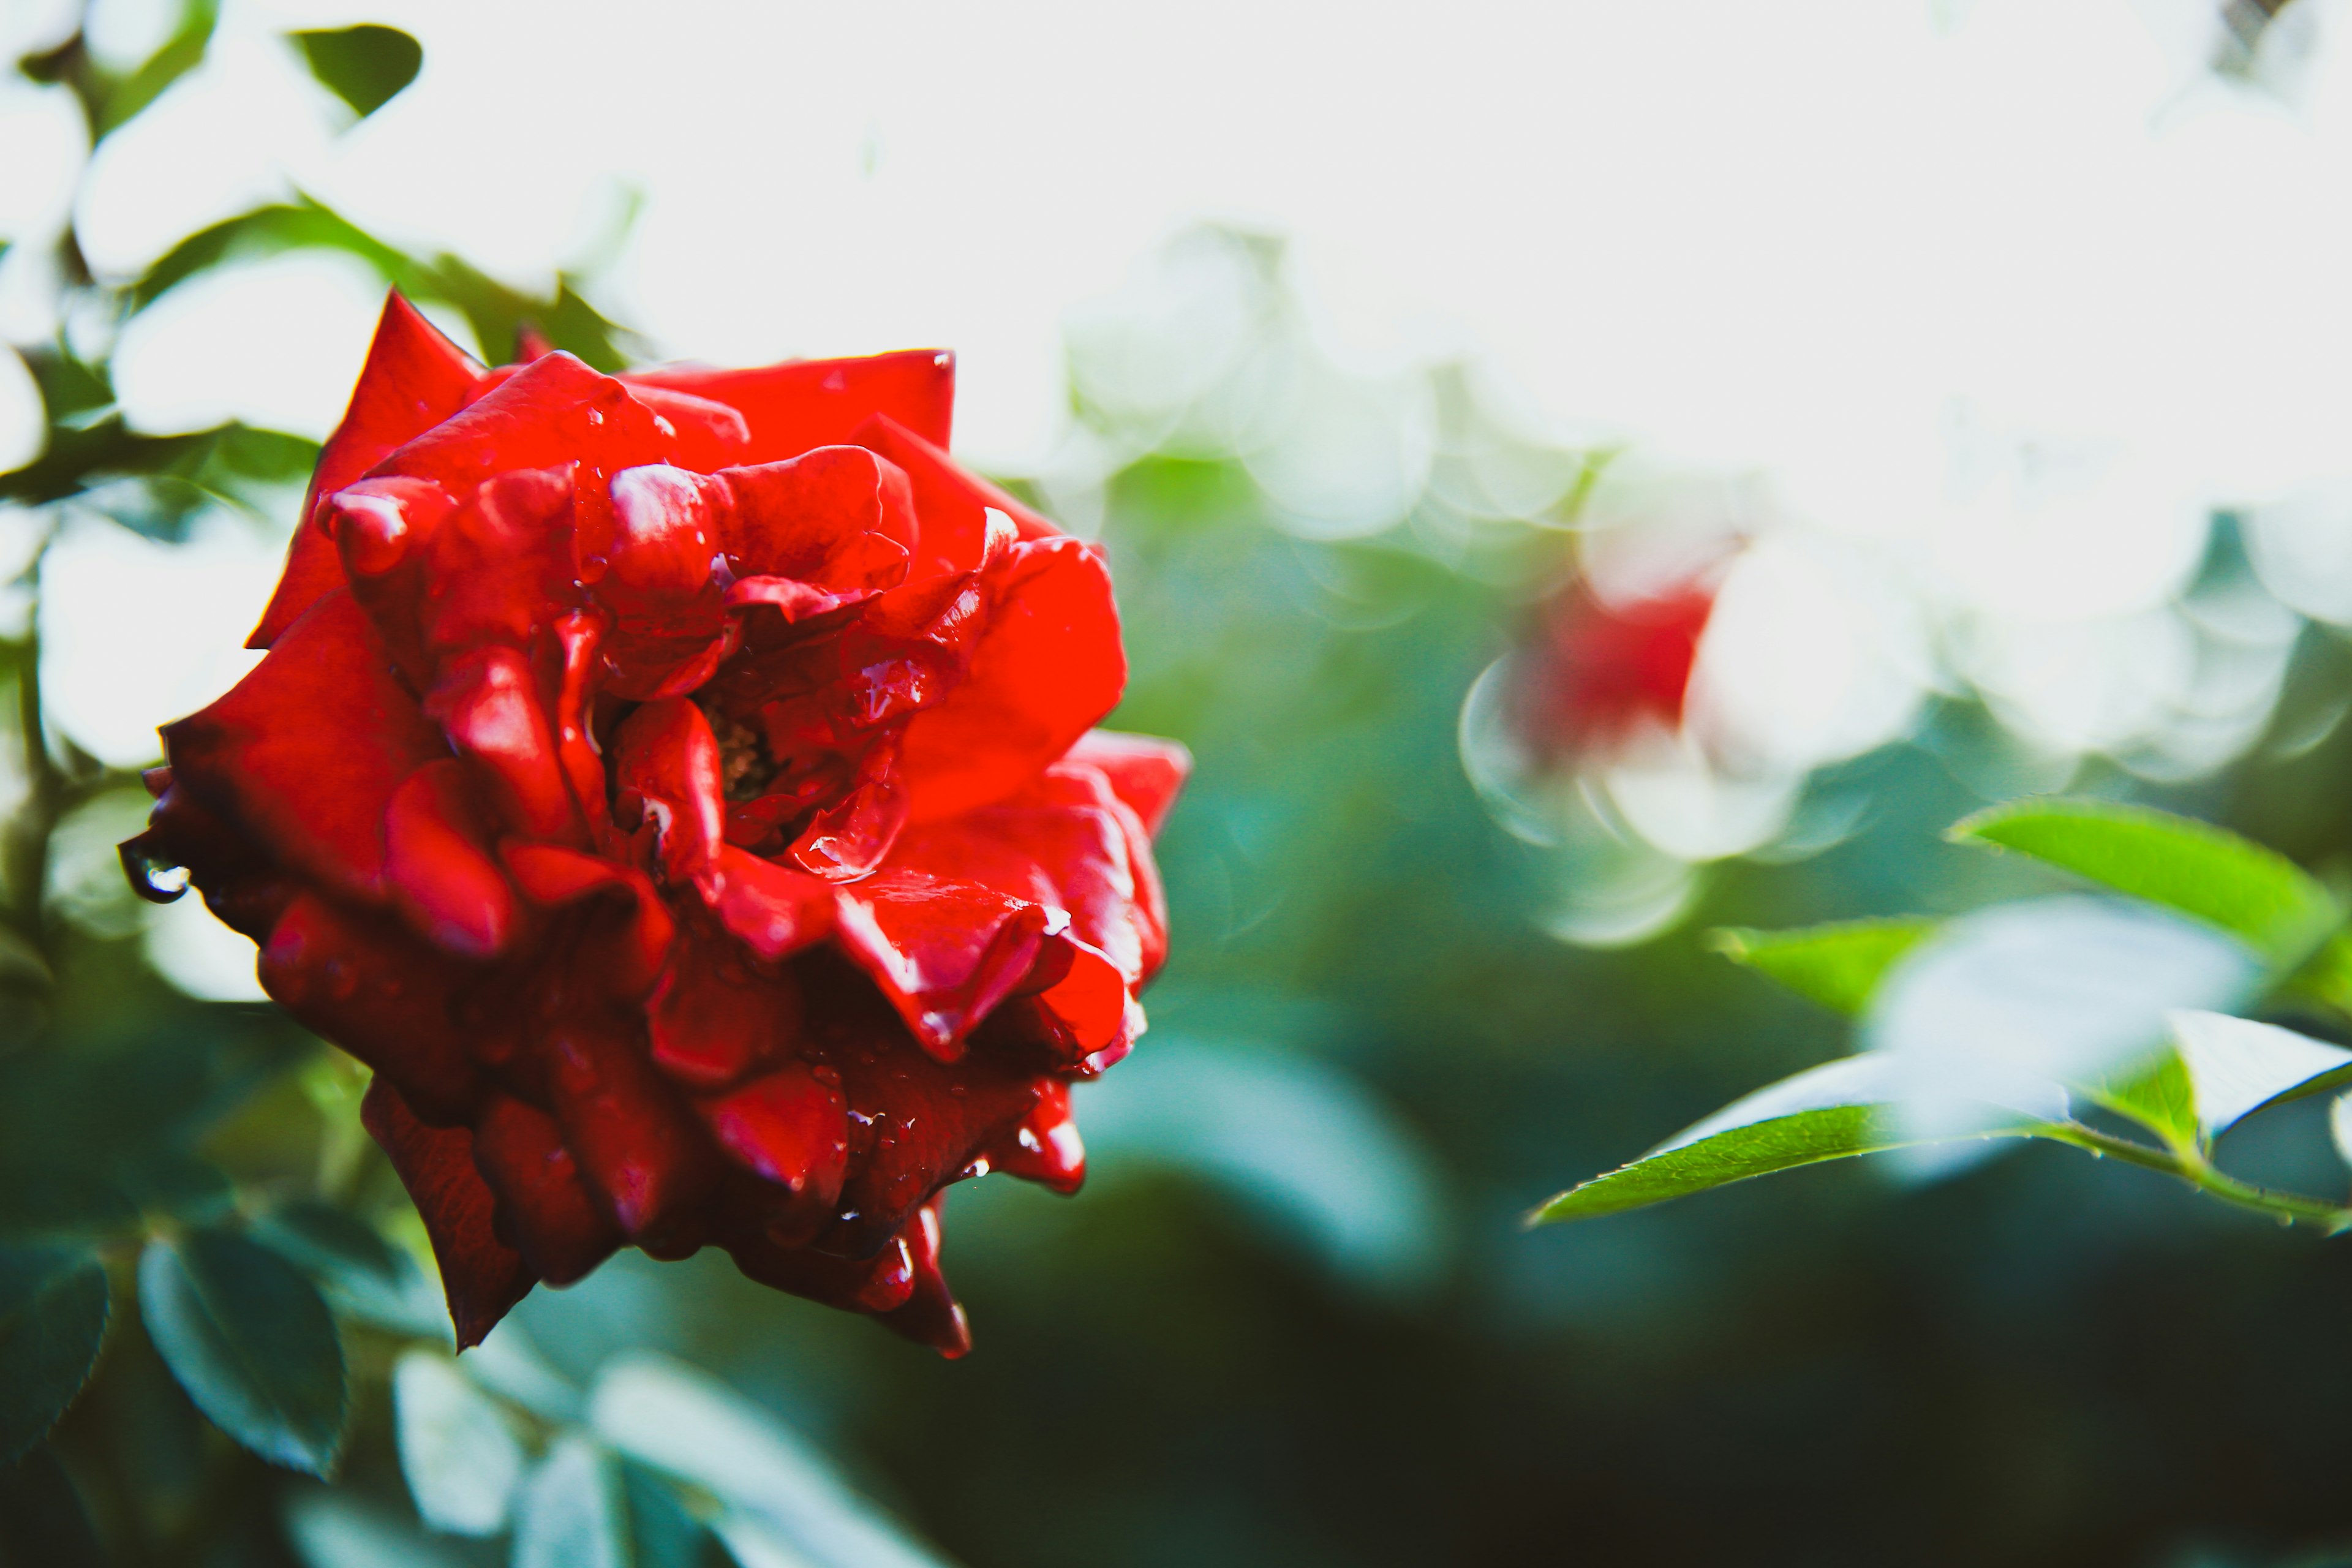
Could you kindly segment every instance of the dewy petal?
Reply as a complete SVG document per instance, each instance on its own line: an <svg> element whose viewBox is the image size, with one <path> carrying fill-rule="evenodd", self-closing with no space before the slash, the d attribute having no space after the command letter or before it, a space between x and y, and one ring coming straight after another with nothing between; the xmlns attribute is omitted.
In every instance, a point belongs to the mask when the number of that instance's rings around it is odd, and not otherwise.
<svg viewBox="0 0 2352 1568"><path fill-rule="evenodd" d="M624 722L616 738L616 770L622 810L640 812L652 827L665 877L674 883L687 882L713 869L723 837L722 774L718 743L708 719L691 701L675 696L644 704Z"/></svg>
<svg viewBox="0 0 2352 1568"><path fill-rule="evenodd" d="M803 1009L800 987L789 973L781 977L755 971L735 942L689 928L688 937L677 944L647 1016L652 1060L673 1079L696 1090L719 1090L739 1080L760 1063L774 1061L787 1053L802 1027Z"/></svg>
<svg viewBox="0 0 2352 1568"><path fill-rule="evenodd" d="M992 1168L1066 1194L1076 1192L1085 1179L1085 1151L1071 1109L1068 1083L1059 1080L1047 1080L1036 1107L1008 1134L989 1148L987 1154Z"/></svg>
<svg viewBox="0 0 2352 1568"><path fill-rule="evenodd" d="M466 770L457 759L446 759L419 767L394 795L385 815L386 880L394 904L422 935L450 952L472 959L488 959L503 951L515 926L516 910L510 887L488 851L487 839L468 794Z"/></svg>
<svg viewBox="0 0 2352 1568"><path fill-rule="evenodd" d="M773 962L810 946L831 931L834 915L833 887L824 879L761 858L732 845L720 846L716 875L699 884L705 900L724 928L760 959Z"/></svg>
<svg viewBox="0 0 2352 1568"><path fill-rule="evenodd" d="M510 1096L495 1095L484 1106L474 1134L474 1158L480 1174L497 1195L499 1226L535 1273L551 1283L563 1285L583 1278L620 1245L620 1234L583 1179L555 1121L541 1110Z"/></svg>
<svg viewBox="0 0 2352 1568"><path fill-rule="evenodd" d="M611 477L614 530L606 574L599 583L599 595L613 600L625 615L640 606L648 609L690 600L713 587L712 572L731 498L723 483L678 467L664 464L625 468ZM616 593L636 603L626 605L614 598Z"/></svg>
<svg viewBox="0 0 2352 1568"><path fill-rule="evenodd" d="M982 561L988 510L999 510L1011 521L1020 540L1061 538L1062 530L1013 496L962 468L944 451L944 441L933 441L884 414L857 429L855 442L882 455L908 475L916 513L920 521L920 545L914 572L917 576L959 574L975 569Z"/></svg>
<svg viewBox="0 0 2352 1568"><path fill-rule="evenodd" d="M682 467L703 473L753 460L750 426L740 412L728 404L686 392L624 377L632 396L674 429L675 460Z"/></svg>
<svg viewBox="0 0 2352 1568"><path fill-rule="evenodd" d="M674 430L665 431L655 412L632 397L623 383L594 371L568 353L556 352L530 363L457 414L436 424L378 461L373 472L433 479L459 495L503 472L576 465L604 476L627 467L668 461L678 445Z"/></svg>
<svg viewBox="0 0 2352 1568"><path fill-rule="evenodd" d="M1094 769L1105 778L1112 791L1136 816L1147 835L1155 838L1192 767L1192 753L1181 742L1164 738L1095 729L1079 739L1064 759L1066 763Z"/></svg>
<svg viewBox="0 0 2352 1568"><path fill-rule="evenodd" d="M914 822L938 821L1005 796L1056 760L1116 704L1125 686L1126 664L1108 572L1097 549L1073 539L1017 543L1003 564L985 574L990 598L987 619L963 682L935 705L923 709L908 726L903 760Z"/></svg>
<svg viewBox="0 0 2352 1568"><path fill-rule="evenodd" d="M950 437L954 385L954 356L942 351L917 350L856 358L791 362L740 371L680 363L626 373L621 378L630 384L667 388L729 405L741 412L751 429L751 450L741 462L761 463L794 457L820 446L848 442L872 415L885 415L936 445L945 447Z"/></svg>
<svg viewBox="0 0 2352 1568"><path fill-rule="evenodd" d="M562 906L594 898L612 905L617 893L628 900L618 922L601 931L592 926L583 942L574 976L601 994L631 1003L643 999L659 979L676 934L676 921L647 877L634 867L557 846L510 843L503 847L502 858L526 897L545 906Z"/></svg>
<svg viewBox="0 0 2352 1568"><path fill-rule="evenodd" d="M892 868L837 889L835 944L873 979L927 1051L944 1062L959 1058L963 1037L1032 975L1048 939L1066 925L1066 916L975 883L945 880L918 872Z"/></svg>
<svg viewBox="0 0 2352 1568"><path fill-rule="evenodd" d="M740 1272L754 1281L843 1310L869 1313L887 1313L905 1304L914 1289L914 1267L908 1248L894 1234L873 1257L850 1258L832 1256L806 1247L782 1245L762 1235L731 1237L726 1244Z"/></svg>
<svg viewBox="0 0 2352 1568"><path fill-rule="evenodd" d="M874 1001L842 990L824 995L833 1011L818 1031L840 1043L833 1054L852 1113L852 1153L836 1220L817 1240L827 1250L855 1257L867 1256L887 1246L940 1184L966 1172L985 1151L1015 1128L1038 1102L1045 1080L1025 1066L1009 1065L990 1053L974 1052L952 1066L942 1065L917 1047L893 1017Z"/></svg>
<svg viewBox="0 0 2352 1568"><path fill-rule="evenodd" d="M425 706L461 757L473 764L514 830L545 840L578 839L582 826L529 659L511 647L488 644L444 665L442 677Z"/></svg>
<svg viewBox="0 0 2352 1568"><path fill-rule="evenodd" d="M391 672L389 654L349 593L339 590L320 599L274 642L263 661L221 700L163 730L177 787L185 788L278 862L317 884L365 900L383 897L385 812L401 784L424 763L449 756L446 741Z"/></svg>
<svg viewBox="0 0 2352 1568"><path fill-rule="evenodd" d="M676 1090L658 1074L641 1043L599 1026L562 1026L545 1042L551 1059L547 1089L564 1142L627 1238L650 1251L692 1247L695 1214L716 1175L707 1136Z"/></svg>
<svg viewBox="0 0 2352 1568"><path fill-rule="evenodd" d="M870 534L897 544L902 555L917 547L919 525L905 473L862 447L826 446L788 460L727 469L719 476L734 501L724 541L730 568L737 577L765 575L791 578L833 591L882 588L904 579L904 567L889 574L890 554L848 556L859 569L844 574L833 566ZM868 571L878 565L888 579Z"/></svg>
<svg viewBox="0 0 2352 1568"><path fill-rule="evenodd" d="M906 1338L936 1350L946 1359L961 1359L972 1346L967 1316L949 1289L939 1262L943 1236L943 1210L945 1192L934 1195L912 1216L904 1234L913 1265L914 1286L905 1305L881 1317L884 1324Z"/></svg>
<svg viewBox="0 0 2352 1568"><path fill-rule="evenodd" d="M391 452L457 413L473 396L482 369L394 290L390 293L344 417L326 442L302 507L285 573L247 646L268 648L312 603L344 582L333 544L310 524L317 498L343 489Z"/></svg>
<svg viewBox="0 0 2352 1568"><path fill-rule="evenodd" d="M829 1210L837 1199L847 1157L846 1106L836 1076L794 1061L730 1093L700 1100L696 1107L723 1151L738 1163L770 1183L784 1188L809 1208Z"/></svg>
<svg viewBox="0 0 2352 1568"><path fill-rule="evenodd" d="M538 1278L520 1255L495 1234L495 1197L475 1166L472 1132L465 1127L430 1127L421 1121L387 1079L378 1077L369 1086L360 1108L362 1123L384 1151L416 1206L433 1247L460 1351L474 1346L530 1291Z"/></svg>
<svg viewBox="0 0 2352 1568"><path fill-rule="evenodd" d="M440 1123L462 1120L480 1089L481 1077L457 1015L457 993L468 975L460 963L431 947L385 916L342 908L306 892L291 900L261 949L257 973L267 992L304 1025L332 1039L398 1089L405 1101Z"/></svg>

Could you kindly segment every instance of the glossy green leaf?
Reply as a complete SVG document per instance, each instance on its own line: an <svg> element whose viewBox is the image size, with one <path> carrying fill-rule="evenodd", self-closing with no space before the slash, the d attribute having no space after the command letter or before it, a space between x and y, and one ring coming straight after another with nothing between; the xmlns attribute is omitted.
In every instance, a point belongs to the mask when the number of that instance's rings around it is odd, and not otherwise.
<svg viewBox="0 0 2352 1568"><path fill-rule="evenodd" d="M2208 824L2142 807L2105 801L2064 797L2034 797L1990 808L1965 819L1949 830L1952 839L1979 841L2026 854L2120 892L2175 910L2237 936L2273 965L2287 967L2302 963L2344 915L2322 885L2284 858L2260 845Z"/></svg>
<svg viewBox="0 0 2352 1568"><path fill-rule="evenodd" d="M393 1381L397 1446L403 1471L420 1516L434 1531L480 1537L497 1533L507 1523L510 1500L523 1470L524 1454L515 1432L497 1403L478 1388L448 1357L422 1349L404 1352L394 1366Z"/></svg>
<svg viewBox="0 0 2352 1568"><path fill-rule="evenodd" d="M1849 1015L1860 1015L1882 977L1898 959L1936 930L1939 921L1920 916L1838 922L1781 931L1727 927L1711 933L1711 944L1724 955L1831 1009Z"/></svg>
<svg viewBox="0 0 2352 1568"><path fill-rule="evenodd" d="M196 1230L174 1241L153 1243L142 1257L139 1272L140 1301L149 1333L177 1379L206 1416L243 1445L271 1461L325 1476L333 1467L341 1444L348 1397L344 1361L331 1316L311 1282L277 1254L243 1237L217 1230Z"/></svg>
<svg viewBox="0 0 2352 1568"><path fill-rule="evenodd" d="M0 1247L0 1465L13 1462L38 1443L81 1390L96 1363L108 1323L110 1305L107 1278L93 1254L82 1249L46 1247Z"/></svg>
<svg viewBox="0 0 2352 1568"><path fill-rule="evenodd" d="M365 24L336 29L302 31L289 35L301 52L311 74L363 120L414 81L421 68L424 53L416 39L401 30L379 25Z"/></svg>
<svg viewBox="0 0 2352 1568"><path fill-rule="evenodd" d="M559 1439L530 1479L518 1507L511 1563L514 1568L630 1568L630 1557L611 1460L592 1439L575 1434Z"/></svg>

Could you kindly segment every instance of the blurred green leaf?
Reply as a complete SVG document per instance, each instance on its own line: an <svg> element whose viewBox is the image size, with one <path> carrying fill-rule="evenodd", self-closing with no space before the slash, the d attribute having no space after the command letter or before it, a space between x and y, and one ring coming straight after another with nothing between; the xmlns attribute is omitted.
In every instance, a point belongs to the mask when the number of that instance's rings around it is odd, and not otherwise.
<svg viewBox="0 0 2352 1568"><path fill-rule="evenodd" d="M148 1331L182 1386L212 1421L247 1447L274 1462L323 1476L332 1468L340 1448L348 1398L344 1361L331 1316L311 1283L275 1253L240 1236L218 1230L194 1230L173 1241L155 1241L142 1256L139 1271L140 1300Z"/></svg>
<svg viewBox="0 0 2352 1568"><path fill-rule="evenodd" d="M2265 1106L2336 1088L2352 1079L2352 1052L2277 1026L2210 1012L2182 1011L2172 1016L2175 1047L2192 1090L2198 1128L2208 1142L2219 1137L2234 1123Z"/></svg>
<svg viewBox="0 0 2352 1568"><path fill-rule="evenodd" d="M390 1244L365 1222L331 1205L299 1199L276 1207L255 1222L248 1233L310 1275L342 1315L405 1335L446 1341L451 1331L440 1290L406 1253Z"/></svg>
<svg viewBox="0 0 2352 1568"><path fill-rule="evenodd" d="M0 1464L0 1564L7 1568L103 1568L108 1561L68 1475L47 1445L38 1445L12 1463Z"/></svg>
<svg viewBox="0 0 2352 1568"><path fill-rule="evenodd" d="M130 1230L139 1220L139 1211L116 1184L96 1173L55 1165L11 1161L0 1164L0 1235L14 1238L99 1237Z"/></svg>
<svg viewBox="0 0 2352 1568"><path fill-rule="evenodd" d="M306 1568L459 1568L460 1559L420 1529L414 1521L338 1489L312 1485L288 1489L283 1507L284 1531Z"/></svg>
<svg viewBox="0 0 2352 1568"><path fill-rule="evenodd" d="M710 1531L686 1509L671 1484L649 1469L625 1459L619 1465L622 1500L627 1515L627 1531L631 1552L631 1568L698 1568L713 1558L717 1542Z"/></svg>
<svg viewBox="0 0 2352 1568"><path fill-rule="evenodd" d="M1976 840L2023 853L2121 892L2178 910L2237 936L2274 966L2290 967L2302 962L2344 916L2324 886L2276 852L2209 824L2138 806L2090 799L2039 796L1996 806L1965 818L1948 831L1954 841Z"/></svg>
<svg viewBox="0 0 2352 1568"><path fill-rule="evenodd" d="M559 1439L531 1476L518 1506L511 1564L515 1568L631 1568L610 1461L593 1440L574 1433Z"/></svg>
<svg viewBox="0 0 2352 1568"><path fill-rule="evenodd" d="M1757 971L1801 995L1840 1013L1860 1015L1877 984L1894 963L1937 928L1937 921L1923 917L1843 921L1777 932L1729 927L1710 933L1711 946L1732 961Z"/></svg>
<svg viewBox="0 0 2352 1568"><path fill-rule="evenodd" d="M623 1357L604 1368L592 1398L592 1425L600 1436L625 1456L699 1486L770 1527L811 1568L941 1568L942 1559L919 1545L871 1504L851 1490L815 1451L735 1394L696 1370L663 1357L644 1354ZM733 1530L722 1522L719 1532L734 1547Z"/></svg>
<svg viewBox="0 0 2352 1568"><path fill-rule="evenodd" d="M436 1531L473 1536L492 1536L506 1526L511 1497L522 1473L525 1456L511 1426L497 1403L478 1388L448 1357L421 1349L403 1353L393 1374L396 1436L401 1466L420 1516Z"/></svg>
<svg viewBox="0 0 2352 1568"><path fill-rule="evenodd" d="M108 1324L110 1303L107 1279L95 1257L86 1250L60 1247L0 1247L0 1464L14 1463L42 1439L82 1388L97 1361Z"/></svg>
<svg viewBox="0 0 2352 1568"><path fill-rule="evenodd" d="M413 258L307 195L292 203L263 206L222 221L188 237L160 258L130 290L129 308L137 312L190 277L219 266L310 247L336 250L359 258L413 300L446 303L464 314L485 352L496 356L514 342L520 328L530 325L553 345L604 371L620 370L629 362L635 339L595 310L561 276L553 297L532 297L508 287L452 256Z"/></svg>
<svg viewBox="0 0 2352 1568"><path fill-rule="evenodd" d="M218 18L217 0L184 0L179 26L156 53L103 95L95 129L100 137L122 126L154 101L162 93L203 61Z"/></svg>
<svg viewBox="0 0 2352 1568"><path fill-rule="evenodd" d="M299 31L288 35L300 50L312 75L364 119L409 85L421 70L423 48L412 36L394 28L373 23L335 29Z"/></svg>

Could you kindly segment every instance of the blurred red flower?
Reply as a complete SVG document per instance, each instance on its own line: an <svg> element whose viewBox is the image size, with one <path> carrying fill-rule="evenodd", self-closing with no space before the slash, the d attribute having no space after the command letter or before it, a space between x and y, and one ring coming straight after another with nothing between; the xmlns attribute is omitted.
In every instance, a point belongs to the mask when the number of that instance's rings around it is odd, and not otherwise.
<svg viewBox="0 0 2352 1568"><path fill-rule="evenodd" d="M1620 745L1647 725L1672 731L1681 725L1700 637L1713 611L1716 589L1708 584L1688 581L1624 603L1603 601L1579 579L1552 597L1520 663L1516 704L1520 732L1536 754L1556 763Z"/></svg>
<svg viewBox="0 0 2352 1568"><path fill-rule="evenodd" d="M947 458L953 362L929 351L737 371L671 366L609 377L559 352L486 373L394 295L342 423L325 446L283 577L252 640L268 657L226 698L168 728L150 830L123 847L135 881L158 897L157 867L184 867L222 920L256 939L268 994L375 1070L364 1113L425 1218L461 1342L475 1343L536 1281L574 1281L623 1244L670 1259L717 1244L753 1279L856 1310L954 1355L970 1339L938 1266L943 1188L993 1165L1067 1192L1084 1174L1067 1088L1119 1059L1143 1025L1135 994L1165 956L1165 914L1149 842L1189 767L1175 743L1090 731L1121 695L1125 656L1103 556Z"/></svg>

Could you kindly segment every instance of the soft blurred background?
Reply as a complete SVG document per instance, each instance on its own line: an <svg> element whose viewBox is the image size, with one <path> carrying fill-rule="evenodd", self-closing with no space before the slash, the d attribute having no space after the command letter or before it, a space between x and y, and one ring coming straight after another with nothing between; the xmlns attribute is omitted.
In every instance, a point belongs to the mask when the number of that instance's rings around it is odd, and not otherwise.
<svg viewBox="0 0 2352 1568"><path fill-rule="evenodd" d="M327 1288L356 1380L351 1439L331 1489L264 1465L203 1424L121 1305L98 1379L48 1443L0 1476L1 1562L74 1562L73 1496L111 1563L743 1564L2110 1563L2167 1568L2326 1563L2352 1549L2352 1252L2047 1150L1936 1175L1845 1166L1559 1231L1522 1232L1526 1209L1761 1082L1848 1049L1845 1028L1711 952L1709 928L1977 907L2057 883L1937 837L1977 805L2063 787L2214 817L2327 870L2352 851L2352 16L2337 0L1971 0L1435 6L608 5L0 0L0 565L7 708L0 1229L61 1232L56 1171L94 1169L150 1224L231 1213ZM956 1191L948 1253L979 1347L957 1363L738 1279L721 1258L659 1267L626 1254L575 1289L540 1292L457 1373L439 1352L414 1216L355 1123L360 1072L257 1003L249 950L198 906L131 900L112 848L143 816L154 730L236 679L319 440L338 416L388 281L494 361L526 322L595 363L958 348L960 452L1111 550L1135 673L1118 726L1181 737L1200 764L1161 843L1177 935L1144 1047L1077 1100L1094 1176L1073 1201L999 1178ZM2341 1191L2314 1117L2282 1114L2233 1153L2268 1179ZM618 1556L572 1506L584 1475L624 1501Z"/></svg>

